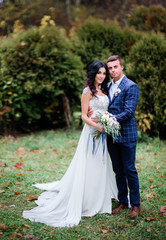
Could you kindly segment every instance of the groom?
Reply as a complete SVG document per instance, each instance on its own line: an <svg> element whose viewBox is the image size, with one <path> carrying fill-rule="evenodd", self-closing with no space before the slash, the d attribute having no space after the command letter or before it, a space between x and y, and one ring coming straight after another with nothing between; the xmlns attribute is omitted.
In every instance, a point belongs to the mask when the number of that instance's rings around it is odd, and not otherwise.
<svg viewBox="0 0 166 240"><path fill-rule="evenodd" d="M121 58L118 56L110 56L107 61L107 65L109 72L110 76L114 79L109 83L108 88L109 104L108 111L116 116L117 121L121 124L121 136L113 143L112 137L108 135L107 140L108 150L112 161L113 169L116 175L116 178L118 190L118 196L119 204L112 212L113 215L124 209L128 208L128 187L130 192L129 192L131 208L130 216L133 218L137 216L140 210L140 205L139 182L137 172L135 165L136 146L138 137L135 116L135 111L137 104L139 93L138 86L132 81L127 78L123 73L123 66Z"/></svg>

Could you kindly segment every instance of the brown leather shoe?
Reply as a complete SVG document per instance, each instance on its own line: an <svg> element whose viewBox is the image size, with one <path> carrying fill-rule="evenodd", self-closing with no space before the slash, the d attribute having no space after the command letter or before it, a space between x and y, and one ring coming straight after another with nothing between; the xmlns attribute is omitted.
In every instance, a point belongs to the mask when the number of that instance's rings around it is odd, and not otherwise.
<svg viewBox="0 0 166 240"><path fill-rule="evenodd" d="M127 206L123 204L119 204L112 212L112 214L116 214L118 212L122 209L128 209L128 206Z"/></svg>
<svg viewBox="0 0 166 240"><path fill-rule="evenodd" d="M131 218L135 218L139 213L140 211L140 207L133 206L131 210L130 215Z"/></svg>

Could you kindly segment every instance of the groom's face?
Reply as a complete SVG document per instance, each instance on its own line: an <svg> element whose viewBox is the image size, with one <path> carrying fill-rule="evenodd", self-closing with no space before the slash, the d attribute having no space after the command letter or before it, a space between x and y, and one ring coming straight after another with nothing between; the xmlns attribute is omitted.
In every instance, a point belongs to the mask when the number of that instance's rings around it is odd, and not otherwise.
<svg viewBox="0 0 166 240"><path fill-rule="evenodd" d="M120 64L119 60L114 60L116 61L108 62L107 64L107 68L108 66L109 73L112 78L114 78L114 81L118 81L123 75L123 67L124 69L123 65Z"/></svg>

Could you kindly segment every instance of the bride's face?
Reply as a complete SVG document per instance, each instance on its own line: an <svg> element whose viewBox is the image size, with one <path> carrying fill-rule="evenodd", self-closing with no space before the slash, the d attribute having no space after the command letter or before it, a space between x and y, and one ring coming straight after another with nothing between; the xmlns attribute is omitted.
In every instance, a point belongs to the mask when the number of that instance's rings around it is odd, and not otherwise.
<svg viewBox="0 0 166 240"><path fill-rule="evenodd" d="M106 69L103 67L99 68L99 69L95 77L94 85L97 86L101 84L102 84L102 83L104 80L106 76Z"/></svg>

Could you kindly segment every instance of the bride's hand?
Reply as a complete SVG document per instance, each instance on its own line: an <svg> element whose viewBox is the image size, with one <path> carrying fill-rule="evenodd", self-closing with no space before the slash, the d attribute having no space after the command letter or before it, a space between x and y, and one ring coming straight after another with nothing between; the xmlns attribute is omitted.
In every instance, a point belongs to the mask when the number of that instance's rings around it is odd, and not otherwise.
<svg viewBox="0 0 166 240"><path fill-rule="evenodd" d="M96 117L92 117L91 120L96 123L98 123L98 119Z"/></svg>
<svg viewBox="0 0 166 240"><path fill-rule="evenodd" d="M103 126L98 124L96 128L99 132L104 133L105 131L103 127L101 127Z"/></svg>

